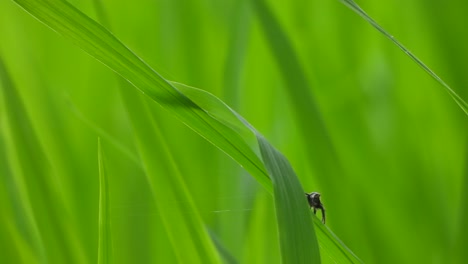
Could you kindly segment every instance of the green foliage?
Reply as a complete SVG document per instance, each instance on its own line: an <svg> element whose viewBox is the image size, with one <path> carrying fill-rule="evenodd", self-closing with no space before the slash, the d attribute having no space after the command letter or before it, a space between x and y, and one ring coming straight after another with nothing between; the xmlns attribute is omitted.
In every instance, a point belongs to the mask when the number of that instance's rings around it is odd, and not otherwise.
<svg viewBox="0 0 468 264"><path fill-rule="evenodd" d="M110 207L110 195L108 183L108 177L106 171L105 157L100 138L98 140L98 155L99 177L99 238L98 255L98 259L97 263L100 264L113 263L112 235L110 216L111 218Z"/></svg>
<svg viewBox="0 0 468 264"><path fill-rule="evenodd" d="M463 22L468 4L447 2L443 8L420 0L409 2L366 3L363 9L352 1L341 1L391 40L386 40L338 1L287 2L264 0L219 1L143 0L134 2L102 0L77 1L47 0L18 0L0 2L0 221L0 263L274 263L462 263L466 258L467 214L466 117L444 92L410 60L414 61L442 85L461 108L467 113L465 69L468 57ZM308 207L303 192L320 191L327 211L327 225L323 225ZM34 17L50 28L38 24Z"/></svg>

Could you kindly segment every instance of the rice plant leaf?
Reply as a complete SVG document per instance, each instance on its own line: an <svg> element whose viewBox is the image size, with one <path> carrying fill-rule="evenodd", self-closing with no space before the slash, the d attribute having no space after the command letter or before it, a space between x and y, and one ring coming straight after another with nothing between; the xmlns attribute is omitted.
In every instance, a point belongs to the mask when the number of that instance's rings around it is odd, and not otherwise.
<svg viewBox="0 0 468 264"><path fill-rule="evenodd" d="M148 181L154 196L155 202L179 263L220 263L221 260L217 250L203 224L184 180L178 168L164 136L160 130L157 121L152 116L142 95L138 93L127 84L122 82L121 90L135 133L135 137ZM163 201L182 201L169 206Z"/></svg>
<svg viewBox="0 0 468 264"><path fill-rule="evenodd" d="M98 156L99 178L99 233L98 256L98 264L102 264L113 263L113 253L112 240L111 229L110 212L110 208L108 180L107 171L106 173L105 155L104 155L100 138L98 140Z"/></svg>
<svg viewBox="0 0 468 264"><path fill-rule="evenodd" d="M316 229L317 238L319 242L322 263L363 263L336 235L325 225L321 224L321 221L317 217L313 217L313 219Z"/></svg>
<svg viewBox="0 0 468 264"><path fill-rule="evenodd" d="M85 261L85 256L82 251L70 221L59 221L67 218L58 189L52 178L53 173L50 167L19 94L8 73L2 59L0 59L0 79L2 83L2 104L5 114L4 131L6 139L8 161L12 176L5 179L12 188L11 199L17 209L14 219L22 233L26 245L30 246L32 251L40 262L46 262L54 260L60 262L75 259ZM58 206L47 206L54 203Z"/></svg>
<svg viewBox="0 0 468 264"><path fill-rule="evenodd" d="M2 256L3 261L8 262L8 254L18 254L23 262L36 263L43 263L47 262L44 246L43 239L39 231L31 206L27 197L27 192L20 178L9 168L13 158L12 153L8 148L6 139L11 139L11 127L7 124L9 117L4 113L9 110L3 108L6 104L4 96L10 96L14 88L11 80L1 57L0 58L0 142L0 226L2 237L8 237L5 244L0 245L5 251L6 255ZM10 262L16 258L12 257Z"/></svg>
<svg viewBox="0 0 468 264"><path fill-rule="evenodd" d="M52 1L14 0L21 6L38 19L62 35L70 39L81 48L116 72L199 134L232 157L275 196L275 205L280 238L285 240L280 243L283 263L320 263L318 247L312 223L302 189L296 176L286 159L276 150L244 120L215 97L206 93L195 92L192 98L198 96L196 103L159 75L104 28L64 1ZM140 151L149 176L162 168L155 169L154 157L161 156L149 146L162 146L164 151L169 152L159 133L155 122L147 122L151 119L143 108L139 113L146 117L136 116L131 118L134 123L136 133L143 133L138 136ZM143 106L140 101L131 96L131 89L122 89L125 100L133 100L128 104L133 110L128 113L134 115L134 108ZM254 132L261 154L261 158L256 155L256 147L248 146L249 139L243 138L247 129ZM158 179L168 181L161 185L151 184L153 188L157 186L171 186L172 180L165 177L149 177L150 180ZM200 228L192 228L185 226L187 233L199 232ZM171 197L172 193L160 188L159 190ZM201 105L205 106L212 105L213 107L204 109ZM141 141L142 137L150 142ZM183 217L175 217L181 221ZM168 167L164 170L173 171ZM167 153L161 158L168 157ZM170 160L168 166L174 162Z"/></svg>
<svg viewBox="0 0 468 264"><path fill-rule="evenodd" d="M298 222L292 222L292 217L285 219L278 219L280 232L286 232L283 236L288 236L296 231L292 230L292 226L303 226L301 222L303 210L300 209L305 201L302 196L293 196L297 193L303 194L303 192L292 169L284 156L271 146L257 130L241 116L219 99L206 91L185 85L176 82L172 82L177 88L209 113L213 117L217 119L222 119L226 125L243 134L247 134L247 129L256 136L257 142L261 152L263 160L268 170L275 173L270 173L272 181L275 198L275 205L278 218L287 215L293 215ZM320 255L323 263L363 263L329 228L322 224L317 217L312 216L320 247ZM313 248L315 241L303 238L302 245ZM302 191L288 192L287 188L294 189L299 189ZM292 249L288 254L294 254ZM292 244L285 244L284 248ZM267 155L271 155L271 157L264 157ZM287 200L289 203L282 203ZM298 207L293 210L292 207Z"/></svg>
<svg viewBox="0 0 468 264"><path fill-rule="evenodd" d="M170 225L166 224L166 229L171 238L173 246L175 252L179 253L180 248L184 248L183 254L177 254L179 258L180 262L192 262L196 261L193 256L198 256L201 262L209 262L217 260L217 255L213 250L213 245L215 245L220 255L226 263L237 263L237 261L233 258L216 237L214 233L209 232L211 240L214 244L212 245L206 238L206 235L203 231L198 233L194 232L187 234L192 238L180 244L178 237L186 237L180 230L204 230L202 222L193 205L189 207L193 214L182 221L179 219L174 219L174 217L182 217L183 208L179 208L179 216L174 216L172 208L168 209L160 204L161 212L165 223L180 223L181 226L172 224ZM184 188L185 184L183 179L176 168L172 170L176 177L172 177L172 175L160 175L156 173L152 177L167 177L168 180L175 179L175 183L171 184L174 187L167 190L173 193L175 197L181 197L185 190L185 199L190 199L191 195L188 193L188 189ZM110 24L105 9L99 0L93 0L94 6L97 11L99 19L103 25L110 29ZM147 174L150 183L152 183L155 200L157 204L166 197L159 197L164 195L158 188L166 188L163 181L161 184ZM131 88L125 88L130 85L118 76L119 84L123 94L129 93ZM131 94L129 94L130 97L144 105L144 101L135 97ZM197 247L191 241L202 241L205 243ZM151 130L151 126L149 127L136 127L133 129L140 129ZM127 99L127 108L131 108L131 100ZM132 113L132 118L139 118L137 114ZM167 152L169 156L164 157L171 159L171 154L169 150ZM145 109L141 108L137 106L137 108L146 113ZM134 120L133 124L141 124ZM165 144L164 141L156 142L157 143ZM151 119L148 123L153 123ZM110 136L107 138L113 140ZM192 255L186 254L192 252ZM111 141L117 143L119 141Z"/></svg>
<svg viewBox="0 0 468 264"><path fill-rule="evenodd" d="M457 93L444 81L433 71L417 57L411 52L401 43L392 35L389 33L372 18L356 3L352 0L339 0L344 4L350 8L353 11L362 17L382 34L389 39L418 65L433 78L446 89L446 90L453 99L468 116L468 103Z"/></svg>
<svg viewBox="0 0 468 264"><path fill-rule="evenodd" d="M272 10L264 0L254 0L252 2L256 16L259 22L278 67L285 83L284 87L291 101L293 109L302 138L307 146L314 146L314 148L306 148L305 150L313 167L317 174L326 177L335 173L332 169L339 169L340 162L337 158L334 145L333 144L319 108L312 92L310 83L297 54L294 50L293 46Z"/></svg>
<svg viewBox="0 0 468 264"><path fill-rule="evenodd" d="M215 233L210 230L208 230L208 231L210 235L211 239L215 245L225 264L235 264L239 263L235 257L226 249L223 243L219 239Z"/></svg>
<svg viewBox="0 0 468 264"><path fill-rule="evenodd" d="M82 13L67 2L58 0L43 0L39 1L23 0L14 1L40 21L67 38L117 73L141 91L161 105L182 122L190 127L196 132L222 150L243 166L266 188L271 190L268 185L268 175L259 159L243 141L239 136L225 129L221 123L213 119L202 109L182 94L124 45L106 29Z"/></svg>
<svg viewBox="0 0 468 264"><path fill-rule="evenodd" d="M468 220L468 168L465 164L463 175L463 179L461 189L462 190L461 195L459 211L459 215L457 225L457 230L455 238L455 246L452 253L454 259L452 263L461 263L468 258L468 252L465 248L468 243L468 228L466 224ZM468 165L468 157L464 157L467 162L464 163Z"/></svg>
<svg viewBox="0 0 468 264"><path fill-rule="evenodd" d="M258 140L263 160L271 176L274 187L274 192L275 206L279 232L281 253L283 263L320 263L320 256L316 236L309 217L310 213L304 197L301 185L292 168L287 159L268 143L261 135L257 135Z"/></svg>

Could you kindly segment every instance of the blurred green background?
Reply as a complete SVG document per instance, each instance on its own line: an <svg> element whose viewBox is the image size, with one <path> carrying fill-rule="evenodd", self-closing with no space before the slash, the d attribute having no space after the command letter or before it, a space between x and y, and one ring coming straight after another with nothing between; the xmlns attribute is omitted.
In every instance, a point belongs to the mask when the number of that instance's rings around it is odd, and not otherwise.
<svg viewBox="0 0 468 264"><path fill-rule="evenodd" d="M318 191L327 210L327 224L346 245L366 263L461 263L466 260L468 207L467 133L466 116L443 89L402 52L362 19L338 1L266 1L266 6L235 0L144 0L132 1L103 0L102 4L117 37L167 79L201 88L216 95L243 116L289 159L307 192ZM11 1L0 1L0 48L2 88L0 100L0 263L33 263L42 261L32 248L39 248L51 263L93 263L97 261L99 181L97 155L97 136L102 137L109 182L114 263L175 263L178 249L172 247L161 219L161 212L170 213L173 206L194 203L206 226L240 263L280 263L273 199L262 187L230 158L154 104L149 103L160 124L162 133L189 190L191 201L155 195L157 207L137 153L135 139L146 141L133 130L128 113L134 111L119 92L117 78L110 70L36 20ZM358 1L362 8L434 70L464 98L468 98L468 49L468 3L461 1L396 0L391 2ZM300 101L301 97L315 103L326 129L324 134L315 131L314 119ZM72 4L94 19L99 18L92 0L71 0ZM268 33L275 21L264 20L269 8L290 44L284 46L279 32ZM292 51L301 68L287 64ZM39 232L46 242L34 240ZM181 231L180 240L191 239ZM173 177L161 169L161 177ZM16 92L7 91L6 86L14 87Z"/></svg>

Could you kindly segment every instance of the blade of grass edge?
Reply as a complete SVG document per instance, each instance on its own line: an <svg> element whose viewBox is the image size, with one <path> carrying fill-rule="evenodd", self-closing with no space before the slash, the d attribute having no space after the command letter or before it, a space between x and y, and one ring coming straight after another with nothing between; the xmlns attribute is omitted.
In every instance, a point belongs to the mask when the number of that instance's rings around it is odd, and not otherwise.
<svg viewBox="0 0 468 264"><path fill-rule="evenodd" d="M165 136L160 129L156 119L152 115L142 95L129 87L128 83L121 81L120 90L135 132L135 138L146 175L152 191L155 202L177 258L180 263L220 263L220 258L218 252L209 235L198 212L183 178L178 168L172 153L167 144ZM176 203L170 207L164 204L165 200L174 201L182 200L182 203Z"/></svg>
<svg viewBox="0 0 468 264"><path fill-rule="evenodd" d="M222 101L206 91L175 82L170 82L174 85L182 92L204 109L214 118L219 120L223 120L226 125L237 131L241 131L243 135L247 132L244 130L249 130L256 135L259 145L261 140L265 146L262 147L264 152L270 151L266 146L267 142L263 138L261 134L241 116ZM317 236L319 242L328 246L320 246L321 252L326 253L327 254L321 254L322 260L326 256L331 259L339 259L339 263L346 263L346 259L350 263L363 263L328 227L322 224L318 218L311 214L316 228L318 228ZM282 162L288 162L278 151L275 158L282 159ZM283 181L280 174L275 174L278 181ZM292 184L295 185L294 180L291 180ZM300 209L300 201L297 201ZM294 173L291 168L290 173ZM275 184L275 194L277 185ZM273 150L275 148L270 145ZM291 198L286 198L283 200L290 199ZM338 257L341 253L342 257ZM296 179L298 178L294 175Z"/></svg>
<svg viewBox="0 0 468 264"><path fill-rule="evenodd" d="M215 118L226 121L229 120L229 122L224 122L235 130L241 130L240 126L243 124L248 128L254 129L231 109L220 100L207 92L199 89L181 84L176 82L171 82L175 86L209 113ZM328 263L324 259L330 259L334 261L340 259L339 254L343 255L342 259L348 259L350 263L363 263L351 250L350 251L328 227L322 224L318 218L312 216L316 229L317 236L320 243L320 247L322 262ZM102 130L97 127L95 129L98 134ZM124 153L131 152L124 147ZM111 142L117 141L111 138ZM137 165L142 166L138 162ZM217 245L216 241L213 242Z"/></svg>
<svg viewBox="0 0 468 264"><path fill-rule="evenodd" d="M26 215L27 205L27 200L21 199L21 192L15 182L14 177L9 167L6 147L4 143L4 131L5 125L0 123L0 217L0 232L2 239L0 242L0 247L5 251L0 257L0 263L8 263L16 261L23 263L38 263L41 261L45 264L45 258L40 254L44 249L36 246L41 243L37 228L31 220ZM0 103L0 120L4 120L2 113L4 113ZM1 89L2 85L0 80L0 102L3 102Z"/></svg>
<svg viewBox="0 0 468 264"><path fill-rule="evenodd" d="M450 254L450 256L453 260L453 263L463 263L464 260L468 259L468 252L466 249L466 245L468 245L468 227L466 223L468 222L468 151L465 154L465 167L463 171L463 176L461 190L461 196L459 210L459 215L457 221L457 231L455 236L453 250Z"/></svg>
<svg viewBox="0 0 468 264"><path fill-rule="evenodd" d="M93 0L94 7L98 15L98 18L104 26L105 26L109 29L111 28L107 14L101 0ZM225 249L221 242L217 240L215 234L211 232L209 232L212 241L218 250L218 252L223 258L227 263L235 263L237 262ZM128 84L120 76L116 75L120 87L121 93L125 93L129 91L127 90L122 91ZM208 251L213 248L210 244L206 247L203 247L203 249ZM182 177L177 177L180 181L180 182L183 187L185 183ZM168 228L165 229L172 229L167 232L172 235L174 232L174 227ZM175 251L180 250L176 242L173 247ZM126 107L128 110L129 104L129 100L126 100ZM180 190L174 190L174 193L180 193ZM198 241L204 241L204 238L199 238ZM198 223L197 217L195 217L195 222ZM187 195L186 199L192 196L191 195ZM192 261L188 259L182 260L183 261ZM112 138L108 136L108 140L112 140ZM138 162L138 165L142 166L141 163ZM177 169L173 171L177 174ZM167 175L162 177L171 177ZM154 200L158 201L156 196ZM123 153L131 153L126 151ZM121 151L125 148L120 148ZM154 176L156 177L160 177L162 176ZM152 182L150 179L150 185ZM152 186L156 186L153 183ZM136 117L134 114L132 116ZM114 141L117 143L119 141ZM176 186L175 184L171 186ZM210 255L209 253L205 255ZM143 102L143 100L139 100ZM134 124L137 122L133 122Z"/></svg>
<svg viewBox="0 0 468 264"><path fill-rule="evenodd" d="M226 264L235 264L239 263L237 260L229 251L220 240L217 236L216 233L209 229L208 228L208 232L210 236L220 255Z"/></svg>
<svg viewBox="0 0 468 264"><path fill-rule="evenodd" d="M23 103L22 99L8 73L2 59L0 57L0 78L2 82L2 95L5 114L5 124L6 128L5 133L8 152L8 158L13 178L11 182L15 188L12 200L20 209L16 219L20 224L20 228L25 228L26 231L23 238L30 243L38 258L42 263L47 263L55 257L61 260L75 258L85 262L86 257L83 253L76 234L70 220L63 222L58 219L65 219L69 216L64 212L65 208L54 180L50 165L44 153ZM50 245L56 245L52 250Z"/></svg>
<svg viewBox="0 0 468 264"><path fill-rule="evenodd" d="M13 0L20 6L34 17L52 29L70 40L82 49L120 75L142 92L151 98L189 127L219 148L235 160L255 177L267 190L271 192L271 187L268 183L268 175L257 155L250 150L237 135L225 135L230 131L223 131L218 122L211 119L204 111L182 94L130 50L106 29L65 1L57 0L53 1Z"/></svg>
<svg viewBox="0 0 468 264"><path fill-rule="evenodd" d="M106 170L105 157L100 138L98 138L98 157L99 179L99 227L98 250L98 264L113 263L113 256L111 228L110 209L110 201L108 183L108 178Z"/></svg>
<svg viewBox="0 0 468 264"><path fill-rule="evenodd" d="M270 174L273 184L276 215L280 240L281 256L284 263L321 263L317 240L312 222L310 220L310 211L307 206L300 183L287 159L266 141L259 133L257 137L263 160Z"/></svg>
<svg viewBox="0 0 468 264"><path fill-rule="evenodd" d="M464 112L468 116L468 103L460 96L432 70L418 58L412 53L401 43L392 35L390 34L373 19L357 4L352 0L340 0L343 4L362 17L369 23L386 37L389 39L418 65L434 79L445 88L448 93Z"/></svg>
<svg viewBox="0 0 468 264"><path fill-rule="evenodd" d="M21 234L21 238L24 242L26 247L30 248L29 250L33 252L38 262L47 263L48 259L44 246L44 242L38 226L37 220L35 218L25 185L23 179L17 175L14 175L14 171L2 173L2 181L4 181L5 186L10 186L7 189L9 197L13 207L17 209L12 214L11 227L17 230L22 230ZM11 163L13 157L12 153L8 151L8 142L12 142L13 133L13 129L9 123L8 108L7 100L11 102L11 98L14 94L14 85L8 73L2 58L0 56L0 100L2 107L1 129L5 137L5 155L7 162Z"/></svg>
<svg viewBox="0 0 468 264"><path fill-rule="evenodd" d="M336 175L342 175L340 164L335 148L315 98L310 88L310 83L291 42L268 4L263 0L254 0L252 3L257 18L267 41L267 43L276 62L285 83L283 86L289 96L297 120L296 123L300 129L301 134L306 146L314 146L314 148L307 147L303 150L309 155L309 159L316 174L322 176L316 178L324 182L329 176Z"/></svg>

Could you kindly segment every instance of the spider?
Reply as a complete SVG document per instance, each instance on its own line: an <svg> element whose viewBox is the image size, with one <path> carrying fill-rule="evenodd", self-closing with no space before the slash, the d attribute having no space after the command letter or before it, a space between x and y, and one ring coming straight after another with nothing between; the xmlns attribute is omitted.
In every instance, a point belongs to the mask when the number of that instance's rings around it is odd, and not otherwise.
<svg viewBox="0 0 468 264"><path fill-rule="evenodd" d="M320 200L320 198L321 194L317 192L312 192L310 193L305 193L308 202L310 206L310 208L314 208L313 209L314 214L316 214L317 209L320 209L322 212L322 221L324 225L326 220L325 215L325 209L323 205Z"/></svg>

